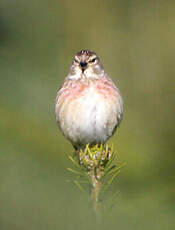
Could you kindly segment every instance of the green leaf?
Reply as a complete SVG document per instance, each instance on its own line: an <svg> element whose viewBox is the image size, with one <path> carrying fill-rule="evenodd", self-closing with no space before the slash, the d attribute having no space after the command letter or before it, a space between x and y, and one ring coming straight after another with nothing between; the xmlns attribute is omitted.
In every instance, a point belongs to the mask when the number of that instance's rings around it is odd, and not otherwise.
<svg viewBox="0 0 175 230"><path fill-rule="evenodd" d="M120 174L120 170L116 172L106 183L103 188L103 192L107 190L112 183L116 176L118 176Z"/></svg>
<svg viewBox="0 0 175 230"><path fill-rule="evenodd" d="M112 154L112 156L110 160L109 160L105 166L105 171L109 170L110 167L116 156L116 154Z"/></svg>
<svg viewBox="0 0 175 230"><path fill-rule="evenodd" d="M76 165L76 167L80 168L82 171L82 167L77 163L79 162L76 162L70 155L69 158L72 162L72 163Z"/></svg>
<svg viewBox="0 0 175 230"><path fill-rule="evenodd" d="M87 146L87 150L88 154L89 155L91 160L93 160L93 156L89 147L90 146Z"/></svg>
<svg viewBox="0 0 175 230"><path fill-rule="evenodd" d="M86 173L77 171L73 169L69 168L67 168L67 170L73 172L75 174L84 176L88 175Z"/></svg>
<svg viewBox="0 0 175 230"><path fill-rule="evenodd" d="M86 190L81 186L79 182L75 180L74 182L77 187L83 192L87 194Z"/></svg>
<svg viewBox="0 0 175 230"><path fill-rule="evenodd" d="M125 162L118 167L115 166L115 165L110 168L104 175L104 176L108 176L116 172L120 169L126 165L126 162Z"/></svg>
<svg viewBox="0 0 175 230"><path fill-rule="evenodd" d="M109 147L110 146L106 145L105 152L105 159L106 159L109 149Z"/></svg>

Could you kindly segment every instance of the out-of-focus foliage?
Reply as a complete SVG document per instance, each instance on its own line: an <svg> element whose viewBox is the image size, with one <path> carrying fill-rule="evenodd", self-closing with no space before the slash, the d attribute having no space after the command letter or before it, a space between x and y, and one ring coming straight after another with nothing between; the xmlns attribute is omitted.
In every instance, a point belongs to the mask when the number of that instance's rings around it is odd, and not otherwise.
<svg viewBox="0 0 175 230"><path fill-rule="evenodd" d="M117 84L121 91L125 103L124 118L118 131L110 141L114 143L121 161L126 161L127 165L118 178L113 189L120 191L116 205L105 218L102 229L116 229L145 230L150 229L169 230L174 229L175 223L174 213L175 203L175 136L174 114L175 110L175 25L175 1L166 0L116 0L91 0L87 1L35 0L28 1L22 0L13 1L9 0L0 0L0 7L0 152L0 230L7 230L40 229L44 230L57 229L95 229L95 220L91 209L84 198L73 184L65 182L71 177L66 168L72 166L67 157L73 150L71 145L64 138L56 126L54 114L54 102L56 93L68 71L74 54L81 49L88 48L97 52L101 58L107 72Z"/></svg>

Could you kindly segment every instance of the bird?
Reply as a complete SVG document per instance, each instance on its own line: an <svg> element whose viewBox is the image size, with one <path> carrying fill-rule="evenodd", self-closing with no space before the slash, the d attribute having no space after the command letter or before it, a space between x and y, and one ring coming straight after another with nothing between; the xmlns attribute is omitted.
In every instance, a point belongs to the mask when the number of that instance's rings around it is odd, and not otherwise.
<svg viewBox="0 0 175 230"><path fill-rule="evenodd" d="M55 109L56 121L62 133L72 144L76 151L77 150L84 149L87 144L91 146L105 144L108 139L112 136L121 123L123 116L123 100L119 89L105 71L103 65L98 56L94 51L85 49L78 52L75 56L69 72L62 86L57 92L55 104Z"/></svg>

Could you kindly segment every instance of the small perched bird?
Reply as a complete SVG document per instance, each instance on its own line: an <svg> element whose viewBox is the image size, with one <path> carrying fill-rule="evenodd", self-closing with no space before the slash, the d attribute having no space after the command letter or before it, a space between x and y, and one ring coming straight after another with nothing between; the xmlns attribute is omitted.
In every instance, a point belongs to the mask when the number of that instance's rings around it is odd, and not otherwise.
<svg viewBox="0 0 175 230"><path fill-rule="evenodd" d="M91 146L98 144L103 144L111 137L122 120L123 112L123 101L119 90L112 80L112 79L108 77L99 58L95 52L88 50L82 50L76 54L69 73L64 82L61 88L57 93L55 106L56 120L62 132L66 138L70 140L76 150L84 148L88 143Z"/></svg>

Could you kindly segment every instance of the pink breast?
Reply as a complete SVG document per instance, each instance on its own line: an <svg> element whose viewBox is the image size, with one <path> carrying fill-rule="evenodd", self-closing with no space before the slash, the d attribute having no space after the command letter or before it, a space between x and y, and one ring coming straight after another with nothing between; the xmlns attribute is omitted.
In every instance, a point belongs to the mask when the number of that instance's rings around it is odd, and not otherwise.
<svg viewBox="0 0 175 230"><path fill-rule="evenodd" d="M99 93L101 94L105 97L107 97L115 95L117 93L117 89L113 82L110 80L106 79L102 79L97 81L96 82L96 87Z"/></svg>
<svg viewBox="0 0 175 230"><path fill-rule="evenodd" d="M112 81L108 78L102 78L97 80L75 81L71 81L65 82L60 93L60 95L63 101L66 100L67 102L67 100L71 101L86 94L88 94L88 90L92 87L96 88L97 92L98 93L102 95L105 98L111 97L111 100L114 95L114 97L118 96L119 93L117 88Z"/></svg>
<svg viewBox="0 0 175 230"><path fill-rule="evenodd" d="M64 98L67 99L67 98L72 99L74 99L82 95L87 92L88 89L90 85L89 83L87 84L85 84L81 82L71 82L68 86L67 84L65 88L63 85L63 91L62 93L64 94Z"/></svg>

